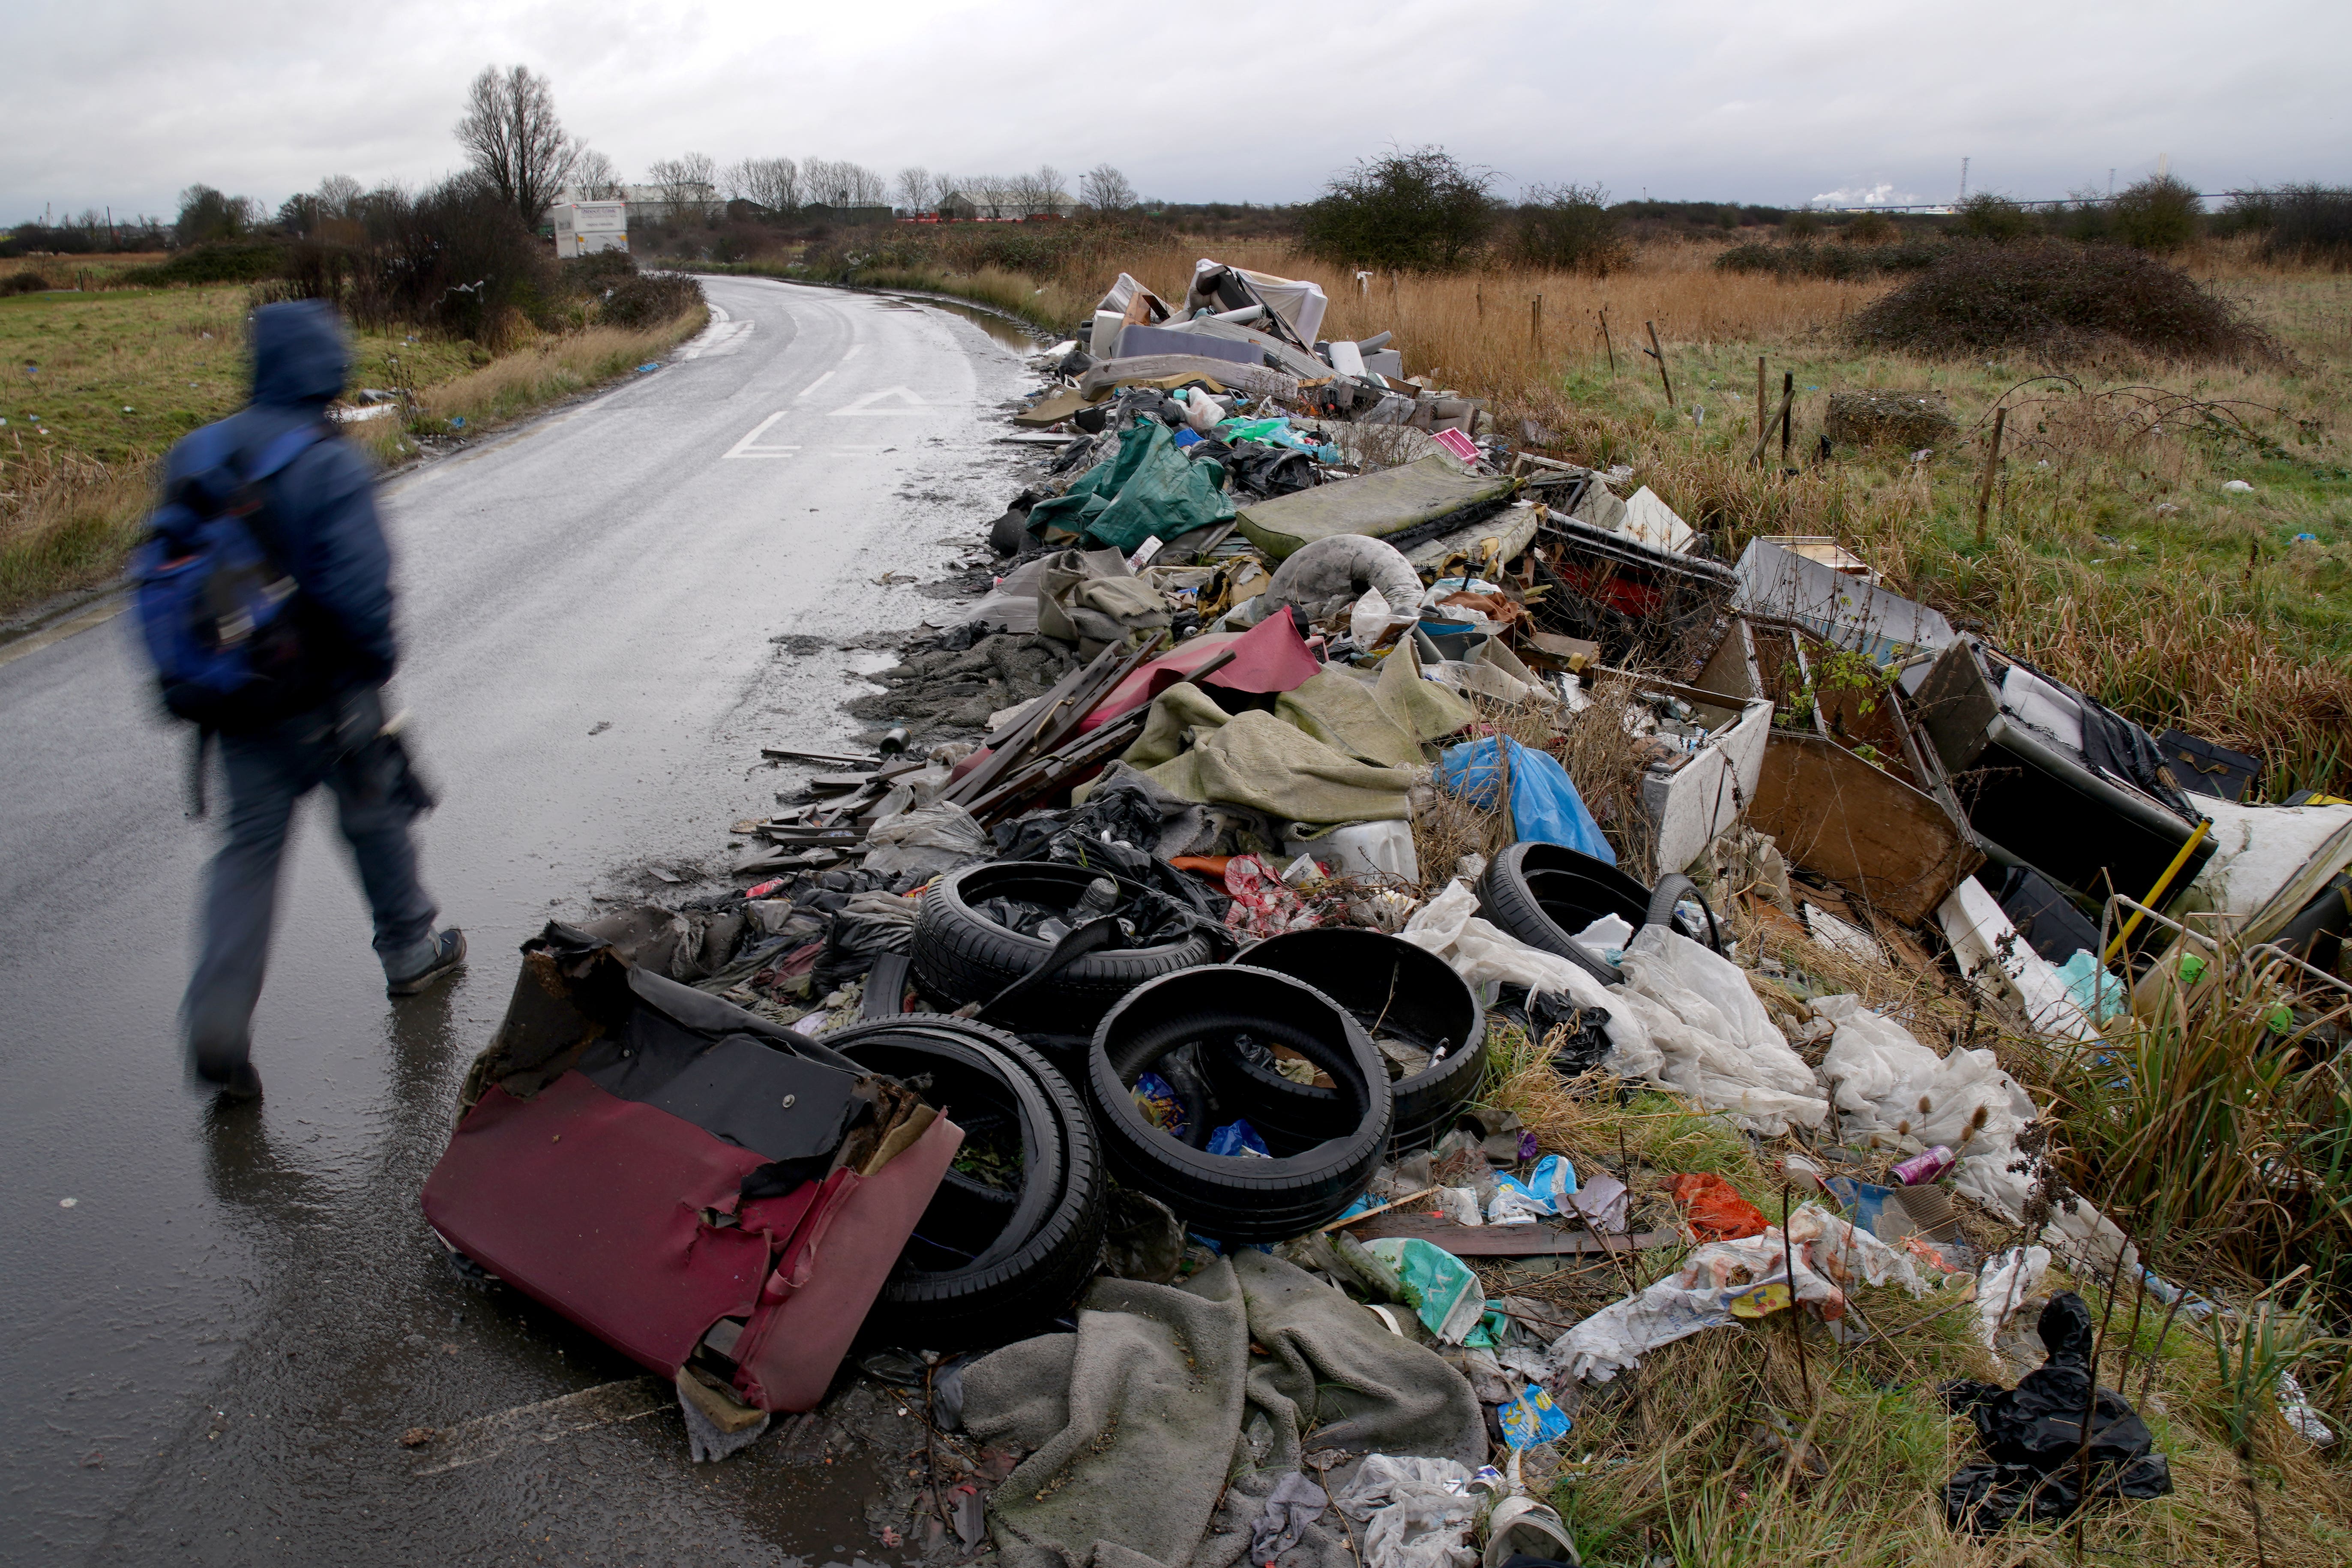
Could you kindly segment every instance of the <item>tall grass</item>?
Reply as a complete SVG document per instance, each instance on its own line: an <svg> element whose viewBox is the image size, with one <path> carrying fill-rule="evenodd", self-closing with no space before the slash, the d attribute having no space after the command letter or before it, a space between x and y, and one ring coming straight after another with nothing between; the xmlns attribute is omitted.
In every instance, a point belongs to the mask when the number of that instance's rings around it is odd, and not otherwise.
<svg viewBox="0 0 2352 1568"><path fill-rule="evenodd" d="M2339 1311L2352 1311L2352 1085L2333 1044L2347 1009L2294 1019L2281 973L2231 963L2199 986L2168 985L2141 1015L2109 1028L2105 1047L2063 1058L2050 1084L2070 1139L2070 1178L2158 1258L2175 1258L2209 1278L2218 1268L2247 1279L2275 1280L2304 1266Z"/></svg>
<svg viewBox="0 0 2352 1568"><path fill-rule="evenodd" d="M12 429L0 473L0 615L102 582L119 571L152 501L156 458L139 450L113 462L27 442ZM413 435L447 433L458 418L474 433L628 373L639 363L659 357L703 325L709 313L699 305L667 321L643 328L593 327L542 339L479 367L416 389L407 421L378 420L347 427L347 434L382 463L414 454Z"/></svg>
<svg viewBox="0 0 2352 1568"><path fill-rule="evenodd" d="M664 353L700 328L708 319L708 310L698 305L669 321L644 328L594 327L541 340L533 345L505 355L485 366L416 393L413 426L423 430L445 429L453 418L462 417L470 427L488 425L576 394L626 373Z"/></svg>

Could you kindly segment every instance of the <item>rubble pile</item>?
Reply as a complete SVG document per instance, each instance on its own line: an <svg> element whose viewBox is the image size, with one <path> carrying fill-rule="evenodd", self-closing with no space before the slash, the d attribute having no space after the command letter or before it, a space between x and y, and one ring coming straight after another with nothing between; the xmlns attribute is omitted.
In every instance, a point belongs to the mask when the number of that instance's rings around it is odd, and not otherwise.
<svg viewBox="0 0 2352 1568"><path fill-rule="evenodd" d="M2085 1047L2154 989L2246 963L2338 989L2352 802L2244 805L2252 762L2138 726L1883 584L1835 540L1757 538L1729 562L1651 489L1506 439L1479 400L1407 372L1403 344L1323 340L1317 287L1202 260L1180 304L1122 274L1011 416L1028 472L989 538L1000 560L984 594L917 637L852 713L876 726L871 754L769 748L803 779L770 817L740 822L732 887L550 931L535 946L426 1204L451 1247L678 1383L688 1407L744 1430L823 1397L849 1331L814 1334L788 1369L774 1330L815 1291L868 1342L919 1353L940 1441L1018 1462L986 1508L996 1545L1024 1561L1232 1559L1460 1564L1483 1519L1491 1544L1573 1562L1563 1521L1521 1479L1519 1458L1559 1440L1579 1401L1677 1338L1800 1318L1843 1343L1872 1290L1968 1300L1994 1362L2054 1258L2086 1279L2138 1269L2127 1239L2085 1204L2050 1205L2033 1097L1994 1057L1826 978L1903 973L2008 1038ZM1796 1197L1780 1226L1715 1175L1576 1164L1490 1099L1497 1041L1546 1055L1562 1095L1656 1089L1780 1148ZM553 1169L490 1191L477 1184L558 1122L622 1163L637 1276L592 1275L543 1238L583 1197ZM1643 1254L1643 1287L1570 1321L1508 1287L1514 1268ZM1955 1478L1954 1519L1988 1529L2011 1475ZM793 1074L829 1118L737 1116ZM2168 1483L2142 1443L2105 1495L2149 1496ZM1489 825L1491 850L1468 853L1433 826L1450 813ZM2102 1430L2144 1434L2118 1395L2099 1391ZM1631 781L1604 790L1587 759L1612 747ZM1989 1446L2006 1406L1970 1384Z"/></svg>

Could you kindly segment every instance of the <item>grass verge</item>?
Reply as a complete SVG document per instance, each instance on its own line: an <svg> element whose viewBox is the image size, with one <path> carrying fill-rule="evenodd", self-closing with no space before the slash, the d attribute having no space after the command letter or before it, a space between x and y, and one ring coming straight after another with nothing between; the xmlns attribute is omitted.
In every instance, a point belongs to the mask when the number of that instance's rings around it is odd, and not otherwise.
<svg viewBox="0 0 2352 1568"><path fill-rule="evenodd" d="M247 289L233 287L24 295L0 300L0 345L10 381L0 409L0 616L104 581L119 571L152 499L152 466L179 437L238 407L247 394L244 323L250 308ZM356 424L348 433L380 462L395 462L416 452L415 436L447 434L460 418L468 436L612 379L666 353L707 320L700 308L642 330L601 326L536 339L506 354L399 330L355 333L352 384L408 391L411 416Z"/></svg>

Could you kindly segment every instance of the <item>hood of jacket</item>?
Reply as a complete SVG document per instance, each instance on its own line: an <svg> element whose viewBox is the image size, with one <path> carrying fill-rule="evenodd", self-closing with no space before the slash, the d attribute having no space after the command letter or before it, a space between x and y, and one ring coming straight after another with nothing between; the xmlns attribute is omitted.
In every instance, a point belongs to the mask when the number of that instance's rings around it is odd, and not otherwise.
<svg viewBox="0 0 2352 1568"><path fill-rule="evenodd" d="M352 358L338 313L322 300L299 300L266 305L255 313L252 329L252 397L256 404L293 406L324 404L342 392Z"/></svg>

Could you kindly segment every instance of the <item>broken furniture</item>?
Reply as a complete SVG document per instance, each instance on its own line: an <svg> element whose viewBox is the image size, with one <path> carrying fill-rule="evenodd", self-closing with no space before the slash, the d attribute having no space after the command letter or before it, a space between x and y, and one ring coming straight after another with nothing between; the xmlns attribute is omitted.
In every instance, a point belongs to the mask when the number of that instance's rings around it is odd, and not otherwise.
<svg viewBox="0 0 2352 1568"><path fill-rule="evenodd" d="M691 1364L722 1381L740 1403L761 1410L803 1410L815 1405L955 1154L963 1133L896 1079L866 1072L827 1047L705 994L630 964L607 943L553 922L528 945L505 1020L466 1078L458 1125L422 1192L425 1218L451 1249L651 1369L676 1379Z"/></svg>

